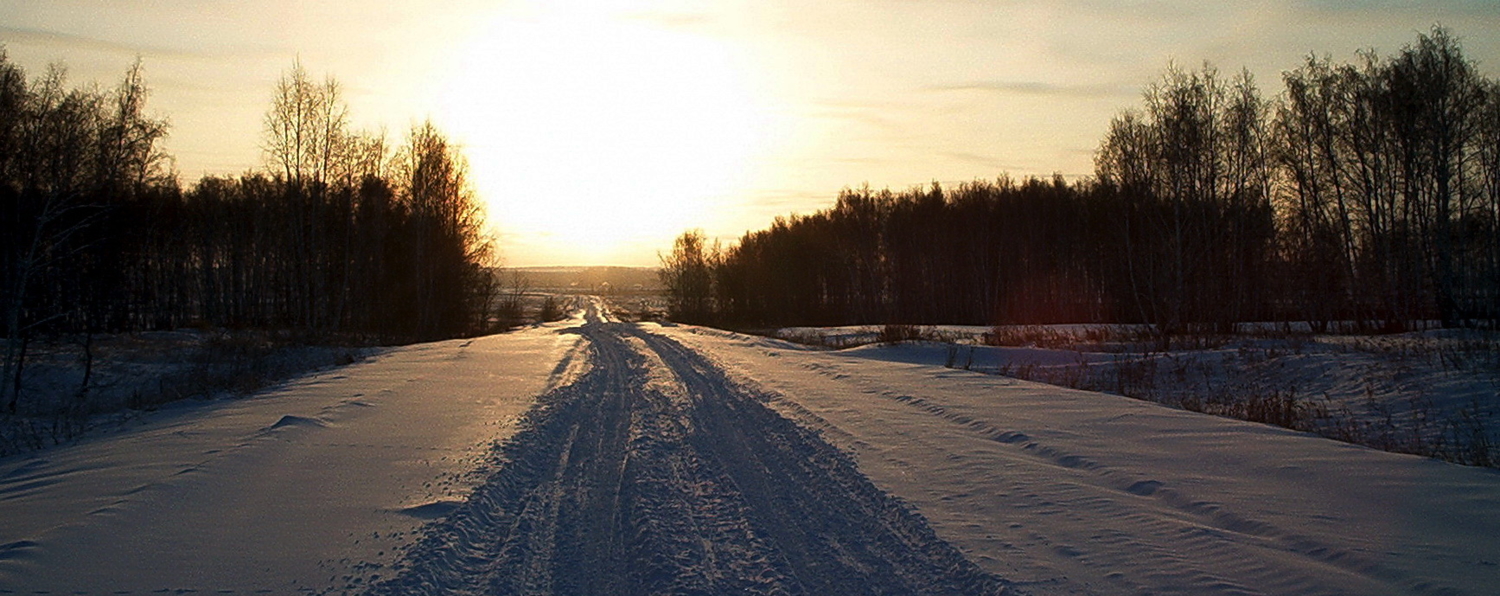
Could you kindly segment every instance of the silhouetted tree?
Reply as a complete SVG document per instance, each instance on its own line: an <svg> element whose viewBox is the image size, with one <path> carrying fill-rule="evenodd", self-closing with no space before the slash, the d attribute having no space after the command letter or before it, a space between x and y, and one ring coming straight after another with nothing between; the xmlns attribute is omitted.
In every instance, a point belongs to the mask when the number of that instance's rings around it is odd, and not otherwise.
<svg viewBox="0 0 1500 596"><path fill-rule="evenodd" d="M396 169L407 217L406 231L411 257L412 277L416 290L416 314L414 334L418 337L438 337L460 332L469 326L472 311L487 302L490 275L487 269L493 249L491 243L481 234L482 212L467 179L467 163L443 134L429 121L413 128L403 149L399 152Z"/></svg>
<svg viewBox="0 0 1500 596"><path fill-rule="evenodd" d="M0 298L6 342L0 391L7 411L16 411L28 343L33 333L75 330L91 334L122 306L113 286L118 283L130 248L121 244L123 213L156 186L169 185L158 144L166 133L166 124L143 113L147 93L139 62L129 70L119 86L110 92L67 88L64 68L53 65L42 78L28 85L23 71L0 52L0 189L0 211L4 214L0 245Z"/></svg>
<svg viewBox="0 0 1500 596"><path fill-rule="evenodd" d="M936 184L903 192L844 189L827 210L777 219L767 229L747 233L712 259L710 280L691 287L712 287L711 312L690 315L740 325L877 323L1034 323L1075 321L1151 323L1164 341L1185 330L1232 332L1240 322L1273 318L1306 320L1320 330L1336 319L1371 321L1393 330L1434 316L1448 326L1482 319L1494 326L1500 303L1500 87L1478 75L1447 31L1437 28L1389 60L1362 53L1357 64L1336 65L1316 56L1283 76L1286 92L1274 101L1263 100L1248 72L1226 80L1211 65L1194 72L1172 67L1143 96L1143 106L1115 117L1097 152L1095 178L1070 184L1061 179L978 181L947 190Z"/></svg>
<svg viewBox="0 0 1500 596"><path fill-rule="evenodd" d="M5 338L0 407L16 412L30 338L77 334L88 355L93 333L201 324L285 330L302 337L359 336L393 341L446 337L483 330L494 284L488 270L494 247L482 233L482 216L460 152L431 123L415 127L394 163L383 136L352 132L336 80L314 86L299 63L280 80L265 120L267 170L234 177L206 177L186 190L180 189L159 144L167 131L166 121L146 115L147 88L138 62L114 90L68 89L62 67L54 67L33 83L0 52L0 309L0 328Z"/></svg>
<svg viewBox="0 0 1500 596"><path fill-rule="evenodd" d="M698 323L709 322L713 311L712 267L715 259L715 251L709 246L703 233L698 230L685 232L676 238L672 252L660 256L661 262L660 278L667 291L669 299L669 315L677 320Z"/></svg>
<svg viewBox="0 0 1500 596"><path fill-rule="evenodd" d="M1142 318L1155 325L1163 338L1190 327L1208 324L1224 332L1256 310L1264 277L1263 264L1273 239L1268 162L1265 149L1265 107L1247 73L1226 84L1210 66L1197 73L1170 69L1163 81L1146 91L1146 112L1129 113L1115 120L1098 153L1096 168L1102 185L1123 197L1125 210L1121 228L1127 275Z"/></svg>

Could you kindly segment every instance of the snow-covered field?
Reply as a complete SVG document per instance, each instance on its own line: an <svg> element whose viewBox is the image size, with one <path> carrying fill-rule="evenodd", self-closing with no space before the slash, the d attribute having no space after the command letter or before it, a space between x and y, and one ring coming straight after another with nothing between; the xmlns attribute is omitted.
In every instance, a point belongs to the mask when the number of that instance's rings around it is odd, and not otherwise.
<svg viewBox="0 0 1500 596"><path fill-rule="evenodd" d="M596 309L587 318L506 335L399 348L346 368L320 373L244 400L189 405L158 412L134 427L28 456L0 460L0 593L197 593L658 594L1492 594L1500 583L1500 472L1373 450L1279 428L957 368L945 349L914 345L835 352L699 327L619 323Z"/></svg>
<svg viewBox="0 0 1500 596"><path fill-rule="evenodd" d="M130 426L90 437L82 443L0 460L0 591L102 594L233 590L243 593L343 592L381 575L422 524L464 499L478 480L470 474L489 455L493 441L507 437L578 337L541 328L514 334L395 348L355 365L315 374L242 400L180 402L150 414Z"/></svg>
<svg viewBox="0 0 1500 596"><path fill-rule="evenodd" d="M1116 396L1073 390L928 363L897 362L903 350L819 351L775 340L694 328L667 329L668 336L717 357L726 369L753 379L774 395L777 408L856 456L862 470L879 485L915 505L939 533L987 570L1013 581L1019 590L1040 594L1490 594L1500 585L1500 473L1372 450L1260 424L1223 419Z"/></svg>
<svg viewBox="0 0 1500 596"><path fill-rule="evenodd" d="M849 347L843 354L888 361L931 364L999 374L1061 386L1139 398L1185 409L1274 424L1390 451L1427 455L1471 465L1500 466L1500 332L1473 330L1430 330L1388 335L1323 335L1267 324L1242 336L1180 337L1170 350L1162 350L1145 329L1128 326L1064 325L1001 328L946 326L912 328L909 332L926 340L880 344L881 326L780 329L775 335L811 345Z"/></svg>

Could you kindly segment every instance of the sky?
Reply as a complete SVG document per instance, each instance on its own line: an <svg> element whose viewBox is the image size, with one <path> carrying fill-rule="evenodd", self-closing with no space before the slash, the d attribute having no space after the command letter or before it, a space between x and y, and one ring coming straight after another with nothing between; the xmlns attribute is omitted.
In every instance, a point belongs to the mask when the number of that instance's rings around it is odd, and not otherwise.
<svg viewBox="0 0 1500 596"><path fill-rule="evenodd" d="M1389 56L1438 24L1448 27L1487 77L1500 69L1500 0L1403 1L987 0L413 0L382 2L363 0L0 0L0 41L11 59L37 77L53 62L65 65L73 84L113 86L139 56L152 92L149 109L172 123L166 146L184 183L263 167L261 124L276 82L298 59L314 77L331 76L342 84L355 126L399 139L412 124L430 118L462 145L507 266L606 264L652 266L680 231L695 227L727 242L789 213L808 213L830 205L844 187L891 188L1059 173L1071 179L1091 175L1094 150L1116 113L1139 104L1140 93L1172 63L1195 68L1206 61L1229 73L1248 68L1267 97L1279 93L1281 72L1297 67L1310 52L1350 62L1361 49Z"/></svg>

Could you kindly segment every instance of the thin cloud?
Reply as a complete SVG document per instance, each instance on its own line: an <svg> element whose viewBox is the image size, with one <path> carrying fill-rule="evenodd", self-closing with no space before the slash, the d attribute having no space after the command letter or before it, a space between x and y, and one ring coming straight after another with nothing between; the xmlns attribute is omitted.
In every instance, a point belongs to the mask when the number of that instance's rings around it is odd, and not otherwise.
<svg viewBox="0 0 1500 596"><path fill-rule="evenodd" d="M1139 94L1139 88L1116 84L1093 84L1063 85L1034 81L978 81L962 84L933 86L928 90L944 92L957 91L982 92L1091 99L1119 97L1130 97Z"/></svg>
<svg viewBox="0 0 1500 596"><path fill-rule="evenodd" d="M639 12L627 16L628 19L648 22L672 29L696 30L715 25L715 17L702 13Z"/></svg>
<svg viewBox="0 0 1500 596"><path fill-rule="evenodd" d="M748 194L754 198L751 204L755 209L767 209L776 212L801 208L805 209L809 204L826 203L836 197L837 189L827 190L776 189L752 191Z"/></svg>
<svg viewBox="0 0 1500 596"><path fill-rule="evenodd" d="M162 58L193 59L273 56L288 53L282 49L268 46L248 47L237 47L230 49L200 49L190 50L159 45L123 42L58 31L0 25L0 45L11 43L78 49L130 56L142 55Z"/></svg>
<svg viewBox="0 0 1500 596"><path fill-rule="evenodd" d="M1009 171L1024 170L1019 165L1007 163L994 156L962 151L945 151L939 153L940 156L957 161L968 163L999 171Z"/></svg>
<svg viewBox="0 0 1500 596"><path fill-rule="evenodd" d="M849 101L824 101L812 103L806 113L810 117L857 122L887 133L905 133L909 128L899 121L893 116L909 111L909 107L892 102L871 102L865 103Z"/></svg>
<svg viewBox="0 0 1500 596"><path fill-rule="evenodd" d="M57 46L128 55L148 54L152 55L178 57L200 57L200 53L162 47L122 43L98 38L44 30L18 27L0 26L0 42L11 42L25 44Z"/></svg>
<svg viewBox="0 0 1500 596"><path fill-rule="evenodd" d="M1494 0L1443 0L1420 3L1413 3L1408 0L1304 0L1293 4L1318 12L1334 15L1363 14L1389 14L1393 12L1420 12L1426 14L1440 12L1457 15L1484 17L1493 17L1496 13L1496 5Z"/></svg>

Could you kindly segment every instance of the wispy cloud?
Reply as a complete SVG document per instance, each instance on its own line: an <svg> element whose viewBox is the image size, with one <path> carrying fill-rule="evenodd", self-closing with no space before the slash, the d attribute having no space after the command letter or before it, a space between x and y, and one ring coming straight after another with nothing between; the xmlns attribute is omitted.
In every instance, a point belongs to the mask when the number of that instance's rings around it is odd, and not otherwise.
<svg viewBox="0 0 1500 596"><path fill-rule="evenodd" d="M716 225L706 222L705 229L714 239L727 243L735 242L744 234L768 226L774 218L797 214L807 214L832 204L838 195L838 189L810 190L798 190L782 188L752 190L742 195L738 200L722 206Z"/></svg>
<svg viewBox="0 0 1500 596"><path fill-rule="evenodd" d="M872 101L818 101L810 104L805 113L809 117L857 122L873 129L888 133L901 133L907 130L907 126L898 120L900 116L911 111L913 107L894 102Z"/></svg>
<svg viewBox="0 0 1500 596"><path fill-rule="evenodd" d="M716 21L714 16L704 13L672 12L638 12L627 15L627 19L647 22L672 29L682 29L693 30L700 29L714 25Z"/></svg>
<svg viewBox="0 0 1500 596"><path fill-rule="evenodd" d="M127 55L145 54L185 58L202 56L199 52L149 45L127 43L55 31L0 25L0 43L18 43L80 49Z"/></svg>
<svg viewBox="0 0 1500 596"><path fill-rule="evenodd" d="M1017 171L1025 169L1019 164L1008 163L995 156L963 151L943 151L938 154L942 157L956 161L973 164L996 171Z"/></svg>
<svg viewBox="0 0 1500 596"><path fill-rule="evenodd" d="M154 57L181 59L202 59L255 58L288 54L287 49L265 44L250 44L236 43L232 45L213 44L194 42L202 46L190 49L155 43L143 43L110 39L61 31L36 28L0 25L0 44L22 44L42 46L53 48L82 50L129 56L142 55Z"/></svg>
<svg viewBox="0 0 1500 596"><path fill-rule="evenodd" d="M1410 11L1418 11L1429 14L1436 12L1479 17L1494 17L1497 13L1497 6L1495 0L1441 0L1416 3L1405 0L1300 0L1291 4L1316 11L1333 14L1349 14L1354 13L1375 14Z"/></svg>
<svg viewBox="0 0 1500 596"><path fill-rule="evenodd" d="M993 80L991 81L978 81L958 84L930 86L929 91L952 92L980 92L1080 98L1090 99L1097 98L1130 97L1139 94L1139 88L1135 86L1108 83L1092 84L1056 84L1037 81L1013 81Z"/></svg>

